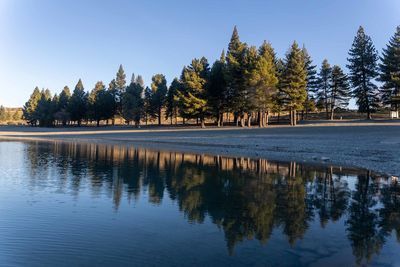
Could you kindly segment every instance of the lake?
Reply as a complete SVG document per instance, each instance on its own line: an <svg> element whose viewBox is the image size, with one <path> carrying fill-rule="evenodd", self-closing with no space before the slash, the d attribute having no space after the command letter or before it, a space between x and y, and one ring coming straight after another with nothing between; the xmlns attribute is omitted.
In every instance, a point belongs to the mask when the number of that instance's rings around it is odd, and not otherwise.
<svg viewBox="0 0 400 267"><path fill-rule="evenodd" d="M0 266L13 266L233 266L237 265L264 266L351 266L355 265L400 266L400 186L396 179L353 168L270 161L265 159L235 158L150 150L121 145L31 142L11 142L0 142Z"/></svg>

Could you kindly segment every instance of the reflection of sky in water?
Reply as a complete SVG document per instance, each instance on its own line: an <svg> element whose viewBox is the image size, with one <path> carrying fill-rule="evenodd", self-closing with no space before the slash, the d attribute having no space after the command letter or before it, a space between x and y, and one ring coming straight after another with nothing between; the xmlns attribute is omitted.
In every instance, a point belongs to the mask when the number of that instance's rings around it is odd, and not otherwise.
<svg viewBox="0 0 400 267"><path fill-rule="evenodd" d="M395 265L400 263L397 253L399 248L394 229L400 229L398 218L399 210L392 210L392 202L383 202L387 196L399 198L398 191L386 179L372 175L366 176L367 172L353 169L307 166L262 160L239 159L153 151L120 146L0 142L0 262L24 265L46 265L56 262L60 265L95 264L122 265L126 264L205 265L277 264L317 266L340 265L355 265L357 254L363 264L368 256L372 265ZM383 227L387 227L382 243L380 238ZM376 233L368 235L372 228Z"/></svg>

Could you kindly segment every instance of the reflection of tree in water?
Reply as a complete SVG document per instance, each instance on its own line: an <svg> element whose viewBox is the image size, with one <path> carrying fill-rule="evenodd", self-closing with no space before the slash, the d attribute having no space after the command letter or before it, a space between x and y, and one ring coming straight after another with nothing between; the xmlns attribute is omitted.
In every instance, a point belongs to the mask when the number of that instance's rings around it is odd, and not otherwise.
<svg viewBox="0 0 400 267"><path fill-rule="evenodd" d="M323 171L317 174L315 179L312 181L311 185L313 192L309 193L313 206L314 210L318 215L320 221L321 227L325 227L329 221L336 221L340 219L342 215L346 212L348 204L348 200L350 196L350 192L347 181L344 178L343 180L341 175L334 175L332 166Z"/></svg>
<svg viewBox="0 0 400 267"><path fill-rule="evenodd" d="M377 189L377 184L374 184L369 173L358 176L356 187L352 194L352 202L349 208L349 216L347 222L347 233L353 249L353 253L356 258L357 263L361 263L364 258L369 262L373 254L379 253L384 243L384 237L379 228L379 216L377 208L377 200L374 193Z"/></svg>
<svg viewBox="0 0 400 267"><path fill-rule="evenodd" d="M147 194L151 203L159 205L166 194L175 202L191 223L202 223L207 217L224 232L229 252L232 253L236 244L247 239L256 239L263 243L267 242L274 228L279 229L286 235L290 244L294 244L305 235L310 222L318 218L322 227L326 226L329 221L338 221L343 215L348 214L346 224L348 237L352 245L354 254L358 261L367 260L381 249L385 239L394 229L399 237L400 213L400 193L399 186L383 185L378 195L379 182L368 175L359 175L355 190L351 193L344 174L358 174L353 169L344 171L331 167L310 167L293 163L282 163L259 160L152 151L121 146L65 143L56 143L52 145L39 145L33 142L27 149L27 156L30 160L33 177L39 178L38 169L51 169L53 163L56 168L63 188L67 185L75 194L79 194L81 187L89 185L92 193L96 195L104 192L109 195L117 210L124 196L129 201L138 199L141 194ZM376 209L379 200L382 204L380 209Z"/></svg>
<svg viewBox="0 0 400 267"><path fill-rule="evenodd" d="M381 191L382 195L382 205L383 207L379 210L380 220L379 224L382 228L382 235L389 236L394 230L398 241L400 242L400 185L396 180L393 184L385 185Z"/></svg>

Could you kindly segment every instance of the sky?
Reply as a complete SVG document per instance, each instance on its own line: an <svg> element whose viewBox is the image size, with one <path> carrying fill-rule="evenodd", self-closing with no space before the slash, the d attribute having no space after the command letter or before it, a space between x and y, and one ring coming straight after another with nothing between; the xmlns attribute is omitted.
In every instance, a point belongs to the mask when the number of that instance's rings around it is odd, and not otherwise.
<svg viewBox="0 0 400 267"><path fill-rule="evenodd" d="M48 88L54 93L59 93L66 84L72 90L80 77L86 90L91 90L96 82L101 80L107 85L114 78L120 64L122 64L129 80L133 73L142 75L146 84L150 85L152 75L159 73L165 74L169 84L174 77L179 76L184 65L189 65L192 59L204 56L209 59L210 64L220 56L222 50L226 49L232 33L233 27L237 26L241 40L250 45L258 46L265 40L271 42L279 57L283 57L294 40L307 48L315 64L320 65L323 59L327 58L330 63L345 67L347 55L359 25L364 27L367 34L371 36L376 48L381 51L400 23L400 0L279 0L274 1L242 0L204 0L200 1L178 0L160 1L150 0L102 0L0 0L0 104L9 107L21 107L27 100L35 87Z"/></svg>

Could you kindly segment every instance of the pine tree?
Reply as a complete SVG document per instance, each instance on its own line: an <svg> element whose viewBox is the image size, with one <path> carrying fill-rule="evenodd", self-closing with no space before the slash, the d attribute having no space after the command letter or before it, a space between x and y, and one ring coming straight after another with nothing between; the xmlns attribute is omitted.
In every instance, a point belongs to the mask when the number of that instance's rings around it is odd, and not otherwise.
<svg viewBox="0 0 400 267"><path fill-rule="evenodd" d="M114 91L115 103L115 109L116 115L121 116L122 116L122 96L125 91L126 87L126 76L122 65L120 65L118 71L116 75ZM114 121L113 119L113 123L114 125Z"/></svg>
<svg viewBox="0 0 400 267"><path fill-rule="evenodd" d="M256 63L256 67L254 72L250 79L250 86L255 88L255 105L258 112L258 121L259 127L264 127L268 125L270 111L274 108L274 100L276 96L277 92L277 88L278 80L277 73L275 67L275 53L270 43L264 41L258 50L258 55Z"/></svg>
<svg viewBox="0 0 400 267"><path fill-rule="evenodd" d="M220 59L215 61L211 69L210 73L209 86L207 87L208 93L207 92L208 98L208 104L210 107L212 117L216 119L218 128L223 124L223 114L226 110L227 103L226 99L227 91L226 66L225 59L225 53L226 52L222 51Z"/></svg>
<svg viewBox="0 0 400 267"><path fill-rule="evenodd" d="M7 117L7 112L5 108L3 108L5 107L1 105L0 108L0 121L6 121Z"/></svg>
<svg viewBox="0 0 400 267"><path fill-rule="evenodd" d="M152 91L147 85L144 92L144 113L145 111L144 117L145 115L145 122L147 126L147 124L149 119L153 118L154 116L154 110L152 104Z"/></svg>
<svg viewBox="0 0 400 267"><path fill-rule="evenodd" d="M285 94L283 88L283 76L285 68L285 62L281 59L276 59L275 62L276 77L278 78L277 88L277 92L273 98L273 106L272 110L277 113L278 113L278 118L277 116L278 124L280 121L280 115L283 110L284 110L285 98Z"/></svg>
<svg viewBox="0 0 400 267"><path fill-rule="evenodd" d="M126 92L123 94L122 103L123 117L127 122L134 121L136 126L139 127L141 118L143 117L144 111L144 101L142 97L144 89L144 85L142 77L140 75L135 79L133 74L131 84L126 88Z"/></svg>
<svg viewBox="0 0 400 267"><path fill-rule="evenodd" d="M172 82L168 90L166 100L166 119L170 118L170 122L172 126L173 120L174 116L175 118L175 123L177 123L177 119L178 107L179 103L178 102L178 91L181 90L181 83L178 78L175 78Z"/></svg>
<svg viewBox="0 0 400 267"><path fill-rule="evenodd" d="M330 84L332 73L332 69L327 59L324 59L322 63L321 68L319 74L318 82L317 101L322 104L324 108L326 113L326 118L329 119L329 115L330 99L329 94L330 96Z"/></svg>
<svg viewBox="0 0 400 267"><path fill-rule="evenodd" d="M209 77L210 70L207 59L204 56L200 59L193 59L190 65L183 70L181 79L182 85L183 90L178 93L179 100L180 102L181 110L186 118L191 118L200 119L202 129L205 128L205 119L208 114L207 93L207 88Z"/></svg>
<svg viewBox="0 0 400 267"><path fill-rule="evenodd" d="M307 94L306 90L307 82L307 73L305 69L305 64L303 54L301 50L296 42L294 42L291 47L286 56L285 68L282 77L282 90L285 96L285 103L289 109L290 113L290 117L291 125L294 126L297 124L297 111L303 109Z"/></svg>
<svg viewBox="0 0 400 267"><path fill-rule="evenodd" d="M108 92L112 95L112 110L111 114L112 124L113 126L115 123L115 116L117 115L118 109L118 105L117 101L118 97L118 92L117 88L116 81L114 78L109 84L108 88Z"/></svg>
<svg viewBox="0 0 400 267"><path fill-rule="evenodd" d="M329 100L330 106L330 119L333 120L334 118L334 112L336 108L343 108L347 107L349 102L350 96L350 88L347 75L343 71L339 66L336 65L332 67L332 72L330 86L330 102Z"/></svg>
<svg viewBox="0 0 400 267"><path fill-rule="evenodd" d="M164 75L160 74L157 74L152 77L151 91L152 89L151 100L151 107L153 110L152 114L157 118L158 118L158 125L161 125L162 115L162 110L165 105L166 96L167 92L167 82Z"/></svg>
<svg viewBox="0 0 400 267"><path fill-rule="evenodd" d="M378 55L370 37L364 33L364 29L360 26L349 53L348 64L347 66L350 71L350 78L353 89L353 94L356 98L356 102L358 106L359 112L367 112L367 118L371 120L371 113L374 112L379 105L378 93L378 89L374 81L378 77L377 67Z"/></svg>
<svg viewBox="0 0 400 267"><path fill-rule="evenodd" d="M394 35L390 39L388 45L383 50L381 58L381 62L379 65L380 74L379 81L383 82L383 85L381 89L382 97L382 102L389 105L391 96L400 94L400 26L398 26Z"/></svg>
<svg viewBox="0 0 400 267"><path fill-rule="evenodd" d="M230 111L234 112L237 121L240 117L241 126L244 127L244 115L248 110L246 103L247 90L245 76L245 57L247 50L247 45L241 42L239 36L236 26L235 25L232 35L228 48L226 57L227 67L227 75L228 87L226 97L227 95L227 103L229 103L229 107Z"/></svg>
<svg viewBox="0 0 400 267"><path fill-rule="evenodd" d="M70 120L70 115L68 111L69 102L71 97L71 95L70 90L68 86L65 86L60 94L57 107L56 114L53 116L59 121L61 121L63 126L66 126L68 121Z"/></svg>
<svg viewBox="0 0 400 267"><path fill-rule="evenodd" d="M39 89L40 88L36 87L35 88L29 99L25 104L23 108L23 116L28 123L32 125L32 126L37 124L38 119L36 115L36 110L38 103L39 102L41 98L41 94Z"/></svg>
<svg viewBox="0 0 400 267"><path fill-rule="evenodd" d="M100 125L100 121L107 118L109 116L110 110L113 110L110 101L112 97L110 93L106 89L104 84L102 81L98 81L95 85L94 89L89 93L88 98L88 116L90 120L95 120L98 128Z"/></svg>
<svg viewBox="0 0 400 267"><path fill-rule="evenodd" d="M77 122L78 126L80 126L82 121L85 117L87 110L88 94L84 91L84 87L80 78L78 82L76 85L70 100L68 110L71 116L71 120Z"/></svg>
<svg viewBox="0 0 400 267"><path fill-rule="evenodd" d="M304 45L302 51L305 63L305 67L307 74L307 85L306 89L307 91L307 95L304 109L307 118L309 112L315 109L315 99L314 94L316 93L318 86L317 70L316 69L317 66L313 64L311 57L308 52ZM302 112L302 118L304 113L304 112Z"/></svg>
<svg viewBox="0 0 400 267"><path fill-rule="evenodd" d="M54 118L53 117L53 108L54 106L52 102L51 92L47 89L41 91L41 97L37 105L36 112L35 110L36 115L36 119L37 118L39 122L39 126L44 127L49 127L53 125Z"/></svg>

